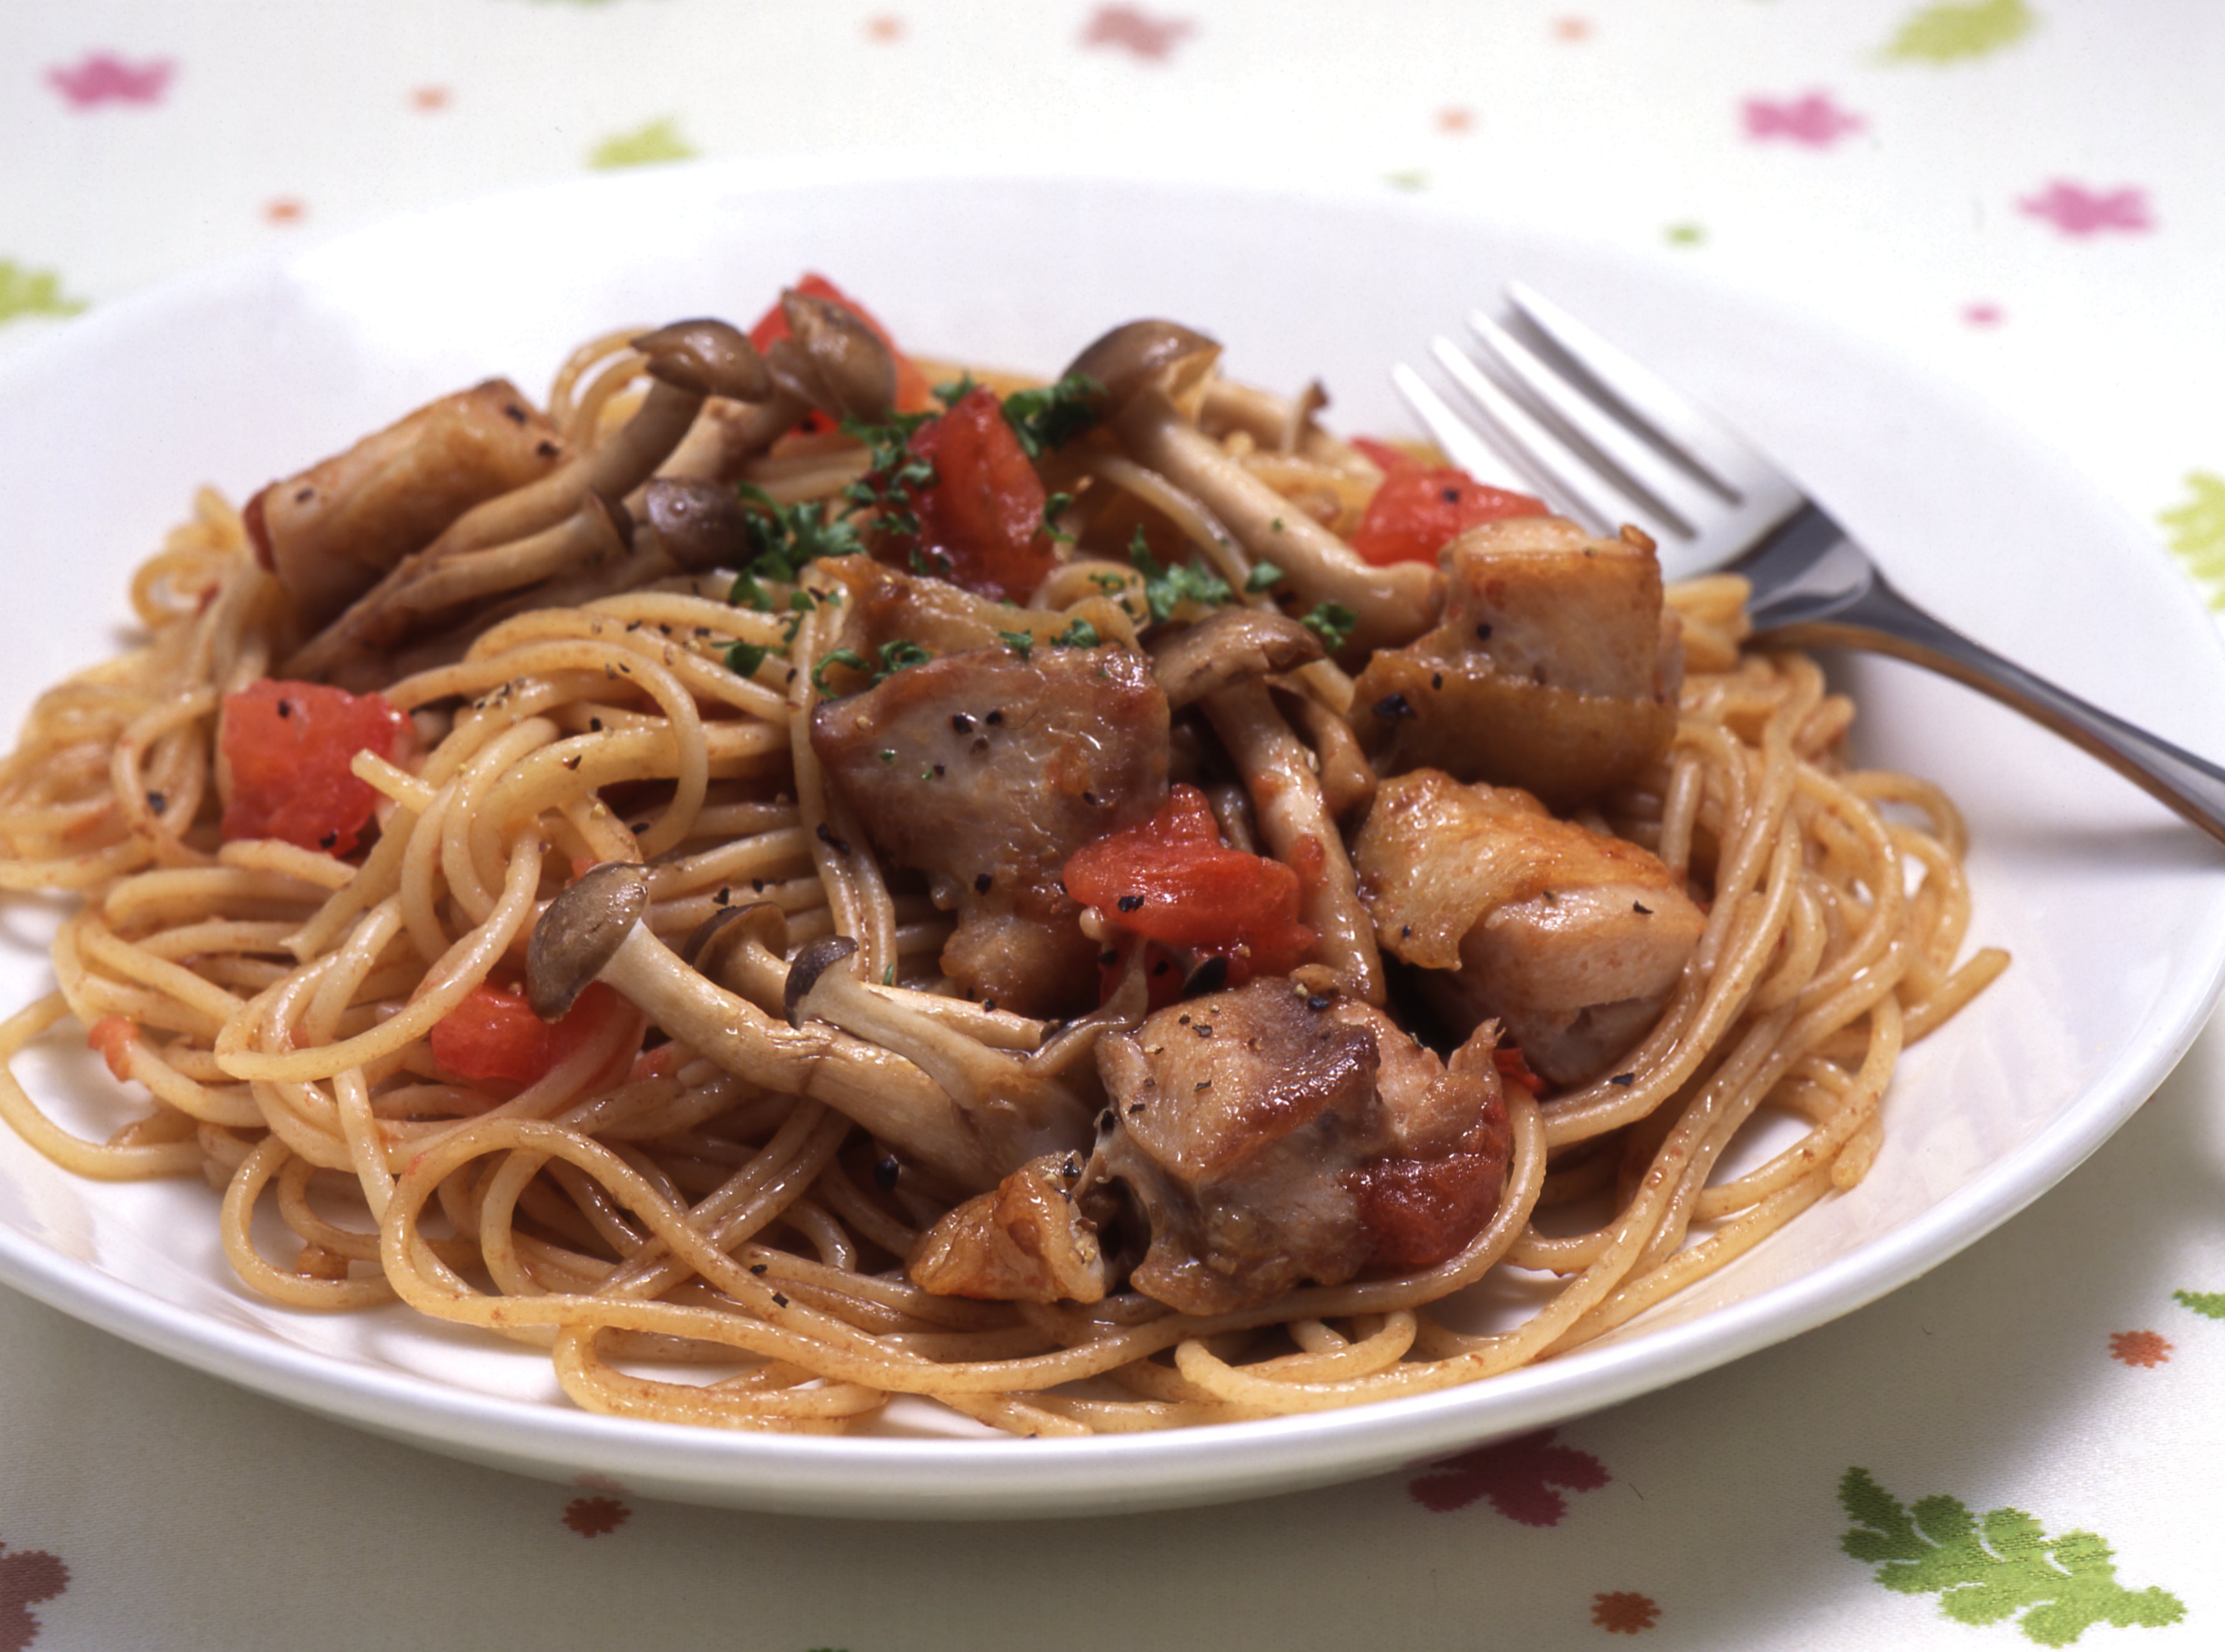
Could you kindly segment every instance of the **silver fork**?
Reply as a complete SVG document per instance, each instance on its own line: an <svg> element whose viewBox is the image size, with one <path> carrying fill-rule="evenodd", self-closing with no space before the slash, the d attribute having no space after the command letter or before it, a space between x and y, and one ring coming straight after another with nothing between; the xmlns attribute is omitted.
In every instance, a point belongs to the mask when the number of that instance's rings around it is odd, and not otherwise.
<svg viewBox="0 0 2225 1652"><path fill-rule="evenodd" d="M1599 533L1631 522L1656 540L1669 578L1731 571L1752 582L1749 611L1755 629L1800 645L1851 647L1882 653L1935 670L2012 706L2100 759L2219 840L2225 843L2225 770L2066 692L1956 632L1902 598L1841 526L1712 415L1536 291L1516 283L1507 289L1512 310L1535 345L1479 311L1468 318L1489 370L1447 338L1432 340L1431 354L1473 410L1465 417L1410 366L1392 369L1395 388L1450 459L1483 478L1503 473L1509 461L1547 502Z"/></svg>

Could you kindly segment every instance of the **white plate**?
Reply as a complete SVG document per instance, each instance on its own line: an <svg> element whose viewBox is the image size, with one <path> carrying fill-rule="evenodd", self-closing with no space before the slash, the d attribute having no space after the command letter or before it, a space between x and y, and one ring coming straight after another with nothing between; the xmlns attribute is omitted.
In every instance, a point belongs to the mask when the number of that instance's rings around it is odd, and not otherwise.
<svg viewBox="0 0 2225 1652"><path fill-rule="evenodd" d="M2198 744L2225 687L2216 636L2146 537L2046 453L1877 349L1763 303L1580 244L1389 199L1258 193L1208 187L752 164L593 179L406 218L297 254L207 273L88 317L0 367L0 497L9 501L10 599L0 618L0 710L17 715L40 686L111 649L126 615L125 576L204 480L237 497L451 388L500 372L537 391L576 339L615 326L713 312L745 322L803 268L832 273L918 351L1053 370L1106 325L1146 313L1178 316L1224 339L1235 375L1290 389L1322 376L1345 429L1403 429L1384 370L1514 276L1540 286L1725 410L1797 472L1919 602L2014 656L2183 744ZM2203 1021L2225 970L2225 869L2214 845L2098 766L1968 693L1889 664L1853 661L1866 756L1948 782L1970 813L1977 941L2010 946L2015 968L1949 1032L1911 1054L1890 1092L1888 1143L1873 1174L1727 1271L1590 1350L1483 1384L1355 1411L1154 1436L1055 1442L967 1438L784 1439L650 1425L581 1414L560 1399L542 1359L387 1313L335 1319L280 1311L240 1288L217 1250L214 1197L197 1184L95 1185L64 1176L9 1135L0 1141L0 1277L51 1304L175 1358L312 1409L437 1450L556 1478L601 1475L642 1494L778 1510L902 1517L1102 1512L1245 1497L1349 1477L1580 1414L1675 1381L1842 1314L1937 1264L2038 1196L2115 1129L2175 1062ZM0 913L0 1002L46 991L48 914L19 902ZM117 1105L88 1060L58 1043L26 1066L34 1086L91 1130Z"/></svg>

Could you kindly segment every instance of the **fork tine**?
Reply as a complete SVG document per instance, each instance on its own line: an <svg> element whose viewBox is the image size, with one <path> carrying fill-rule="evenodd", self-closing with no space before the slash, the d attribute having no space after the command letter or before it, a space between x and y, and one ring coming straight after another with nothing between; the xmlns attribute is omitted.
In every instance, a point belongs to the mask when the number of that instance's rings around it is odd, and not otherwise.
<svg viewBox="0 0 2225 1652"><path fill-rule="evenodd" d="M1440 337L1431 340L1431 354L1512 451L1529 459L1550 503L1577 516L1595 532L1613 533L1624 522L1635 525L1658 541L1689 538L1682 525L1665 522L1647 501L1637 500L1544 425L1494 383L1451 340Z"/></svg>
<svg viewBox="0 0 2225 1652"><path fill-rule="evenodd" d="M1390 371L1395 389L1443 453L1455 465L1487 484L1523 491L1540 484L1515 461L1488 442L1465 417L1452 408L1417 372L1403 364L1396 364Z"/></svg>
<svg viewBox="0 0 2225 1652"><path fill-rule="evenodd" d="M1799 502L1797 491L1785 477L1710 414L1556 304L1525 284L1511 282L1506 292L1514 308L1653 431L1668 447L1680 453L1736 499L1750 505L1780 500L1788 511Z"/></svg>
<svg viewBox="0 0 2225 1652"><path fill-rule="evenodd" d="M1487 351L1518 384L1586 443L1690 536L1695 524L1720 511L1723 503L1713 491L1703 494L1689 469L1673 463L1589 393L1574 383L1480 310L1470 314L1469 326Z"/></svg>

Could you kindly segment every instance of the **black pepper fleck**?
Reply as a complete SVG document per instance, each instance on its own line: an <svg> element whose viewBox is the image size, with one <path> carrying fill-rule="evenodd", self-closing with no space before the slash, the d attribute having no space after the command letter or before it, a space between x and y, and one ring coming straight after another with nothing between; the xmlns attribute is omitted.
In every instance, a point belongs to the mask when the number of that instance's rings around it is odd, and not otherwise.
<svg viewBox="0 0 2225 1652"><path fill-rule="evenodd" d="M1625 1073L1613 1075L1608 1081L1614 1086L1628 1087L1634 1082L1634 1073Z"/></svg>
<svg viewBox="0 0 2225 1652"><path fill-rule="evenodd" d="M837 837L831 830L827 824L823 820L818 824L815 832L819 839L834 850L837 853L846 856L852 852L851 845L845 840Z"/></svg>
<svg viewBox="0 0 2225 1652"><path fill-rule="evenodd" d="M1493 626L1487 623L1478 623L1474 628L1474 634L1478 641L1488 641L1493 633Z"/></svg>
<svg viewBox="0 0 2225 1652"><path fill-rule="evenodd" d="M1318 994L1310 997L1306 1000L1309 1010L1317 1013L1322 1012L1331 1006L1334 1002L1333 995L1327 994Z"/></svg>
<svg viewBox="0 0 2225 1652"><path fill-rule="evenodd" d="M1373 713L1379 719L1388 722L1413 717L1417 715L1403 693L1394 693L1379 700L1373 706Z"/></svg>
<svg viewBox="0 0 2225 1652"><path fill-rule="evenodd" d="M974 888L977 894L987 894L992 886L992 876L987 872L979 873L974 881Z"/></svg>
<svg viewBox="0 0 2225 1652"><path fill-rule="evenodd" d="M884 1192L893 1190L899 1179L901 1166L896 1156L891 1153L878 1160L872 1168L872 1174L875 1185Z"/></svg>
<svg viewBox="0 0 2225 1652"><path fill-rule="evenodd" d="M282 698L277 704L277 714L282 718L291 718L292 707L290 702Z"/></svg>
<svg viewBox="0 0 2225 1652"><path fill-rule="evenodd" d="M1141 895L1127 895L1119 897L1117 902L1118 908L1124 913L1132 913L1141 908L1145 903L1145 897Z"/></svg>
<svg viewBox="0 0 2225 1652"><path fill-rule="evenodd" d="M772 1301L778 1307L784 1308L790 1305L788 1299L782 1293L775 1292L772 1296Z"/></svg>
<svg viewBox="0 0 2225 1652"><path fill-rule="evenodd" d="M1641 915L1652 915L1652 909L1640 902L1633 902L1633 911Z"/></svg>
<svg viewBox="0 0 2225 1652"><path fill-rule="evenodd" d="M990 726L1000 726L1004 721L1004 714L1000 709L993 709L986 715L985 720Z"/></svg>

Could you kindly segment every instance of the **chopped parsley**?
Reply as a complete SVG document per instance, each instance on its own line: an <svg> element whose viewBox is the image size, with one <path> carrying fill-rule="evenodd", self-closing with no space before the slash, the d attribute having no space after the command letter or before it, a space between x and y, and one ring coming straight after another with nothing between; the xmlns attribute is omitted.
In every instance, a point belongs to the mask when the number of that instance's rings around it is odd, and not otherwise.
<svg viewBox="0 0 2225 1652"><path fill-rule="evenodd" d="M1043 516L1043 532L1055 541L1069 544L1076 543L1076 535L1059 529L1056 524L1057 516L1074 503L1074 495L1061 491L1048 494Z"/></svg>
<svg viewBox="0 0 2225 1652"><path fill-rule="evenodd" d="M758 579L792 581L801 568L815 559L860 554L865 548L854 526L846 520L828 520L827 503L819 501L782 506L758 487L742 484L737 490L745 505L745 521L754 555L751 566L738 579L729 599L757 607L767 606L756 585Z"/></svg>
<svg viewBox="0 0 2225 1652"><path fill-rule="evenodd" d="M1032 633L1028 631L1000 631L997 634L1019 657L1024 662L1029 660L1031 649L1036 640Z"/></svg>
<svg viewBox="0 0 2225 1652"><path fill-rule="evenodd" d="M843 498L854 510L874 513L882 529L903 538L917 538L921 529L916 506L916 493L936 482L934 465L910 449L910 436L935 415L892 415L884 422L871 424L852 418L844 420L841 428L869 449L867 473L845 489Z"/></svg>
<svg viewBox="0 0 2225 1652"><path fill-rule="evenodd" d="M753 677L770 653L768 647L743 641L738 641L729 645L725 657L727 668L744 677Z"/></svg>
<svg viewBox="0 0 2225 1652"><path fill-rule="evenodd" d="M1320 636L1326 651L1333 655L1341 649L1349 640L1358 620L1356 612L1343 604L1326 601L1303 617L1301 623Z"/></svg>
<svg viewBox="0 0 2225 1652"><path fill-rule="evenodd" d="M860 674L871 672L870 686L876 686L907 668L929 661L935 657L930 650L910 639L897 639L878 646L877 668L855 650L846 648L834 649L822 655L812 672L813 687L824 695L832 693L825 674L830 667L840 667ZM893 762L894 752L883 752L882 761Z"/></svg>
<svg viewBox="0 0 2225 1652"><path fill-rule="evenodd" d="M1061 633L1049 639L1050 646L1057 648L1090 649L1099 645L1101 638L1093 625L1086 620L1077 617Z"/></svg>
<svg viewBox="0 0 2225 1652"><path fill-rule="evenodd" d="M1254 566L1246 580L1245 588L1247 593L1257 594L1268 591L1284 578L1284 571L1275 565L1263 561Z"/></svg>
<svg viewBox="0 0 2225 1652"><path fill-rule="evenodd" d="M1233 593L1227 583L1213 574L1184 563L1164 568L1151 554L1140 527L1130 543L1130 560L1144 579L1144 597L1152 622L1164 622L1186 603L1210 607L1229 603Z"/></svg>
<svg viewBox="0 0 2225 1652"><path fill-rule="evenodd" d="M1068 373L1053 385L1012 393L1002 402L1005 418L1030 459L1038 459L1046 451L1063 446L1095 425L1100 418L1104 387L1093 378L1082 373Z"/></svg>

